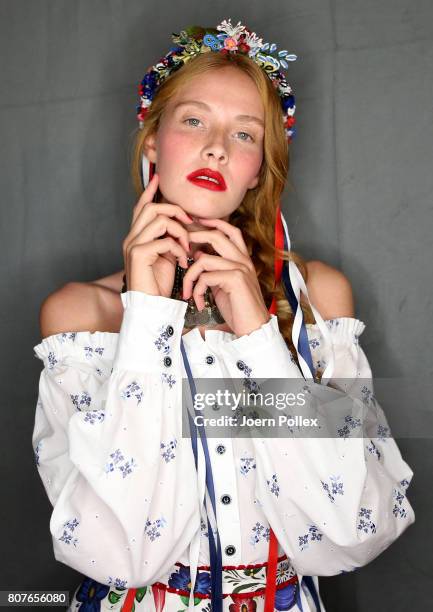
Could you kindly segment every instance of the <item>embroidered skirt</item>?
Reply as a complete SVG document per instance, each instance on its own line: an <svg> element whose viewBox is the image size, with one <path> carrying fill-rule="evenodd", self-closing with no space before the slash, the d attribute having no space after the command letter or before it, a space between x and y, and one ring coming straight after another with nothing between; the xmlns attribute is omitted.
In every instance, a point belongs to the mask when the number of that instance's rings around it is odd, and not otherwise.
<svg viewBox="0 0 433 612"><path fill-rule="evenodd" d="M190 591L190 568L177 562L171 570L155 584L135 589L127 589L121 584L101 584L89 578L85 578L75 592L68 611L92 612L112 610L134 612L178 612L188 607ZM262 564L241 566L223 566L223 612L262 612L264 608L264 599L266 580L267 563ZM298 576L285 555L278 559L276 583L275 610L280 611L292 609L297 611L300 598ZM199 566L194 591L196 612L211 612L210 589L210 566Z"/></svg>

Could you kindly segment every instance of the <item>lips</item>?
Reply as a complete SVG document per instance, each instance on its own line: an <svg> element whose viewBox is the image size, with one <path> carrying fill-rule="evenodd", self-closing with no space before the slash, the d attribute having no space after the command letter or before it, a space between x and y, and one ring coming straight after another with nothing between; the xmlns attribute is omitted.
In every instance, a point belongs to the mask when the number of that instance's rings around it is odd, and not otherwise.
<svg viewBox="0 0 433 612"><path fill-rule="evenodd" d="M223 191L227 189L225 181L223 176L218 172L212 170L208 168L202 168L193 172L185 178L197 186L205 188L210 190L217 191Z"/></svg>

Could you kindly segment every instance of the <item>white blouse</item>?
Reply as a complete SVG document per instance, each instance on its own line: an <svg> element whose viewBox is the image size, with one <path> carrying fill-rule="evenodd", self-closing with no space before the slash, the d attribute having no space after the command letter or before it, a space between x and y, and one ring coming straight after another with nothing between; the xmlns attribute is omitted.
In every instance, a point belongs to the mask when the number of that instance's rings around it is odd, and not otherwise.
<svg viewBox="0 0 433 612"><path fill-rule="evenodd" d="M38 470L53 508L50 525L56 559L103 584L121 584L127 588L147 586L161 579L177 561L193 567L209 564L207 520L203 504L203 483L197 475L190 439L182 436L182 378L187 378L180 347L182 337L193 377L302 378L280 331L276 315L258 329L241 337L219 330L206 330L204 340L196 327L181 337L187 303L131 290L120 295L125 309L120 332L70 332L49 336L34 347L35 355L43 361L35 419L33 443ZM349 437L353 422L348 422L338 435L328 438L207 438L214 481L223 565L257 564L267 562L270 525L279 539L279 554L286 554L298 575L329 576L352 570L371 561L386 548L414 521L414 513L405 495L413 475L392 437ZM334 352L334 378L371 380L371 369L358 340L366 326L358 319L343 317L326 321ZM317 325L306 325L314 367L323 368L326 357ZM376 406L371 385L353 385L346 391L367 406Z"/></svg>

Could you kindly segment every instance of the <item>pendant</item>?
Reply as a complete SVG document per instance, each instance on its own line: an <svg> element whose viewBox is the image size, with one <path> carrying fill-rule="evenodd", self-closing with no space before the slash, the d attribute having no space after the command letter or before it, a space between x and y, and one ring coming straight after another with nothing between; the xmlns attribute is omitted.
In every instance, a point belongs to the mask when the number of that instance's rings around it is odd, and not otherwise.
<svg viewBox="0 0 433 612"><path fill-rule="evenodd" d="M215 302L211 289L208 287L205 293L204 298L205 305L202 311L198 311L193 296L188 299L184 327L189 329L197 326L204 325L211 327L218 325L225 322ZM174 283L171 298L174 299L182 300L182 296L183 278L187 270L183 269L177 262L176 267ZM195 262L193 258L187 258L188 266Z"/></svg>

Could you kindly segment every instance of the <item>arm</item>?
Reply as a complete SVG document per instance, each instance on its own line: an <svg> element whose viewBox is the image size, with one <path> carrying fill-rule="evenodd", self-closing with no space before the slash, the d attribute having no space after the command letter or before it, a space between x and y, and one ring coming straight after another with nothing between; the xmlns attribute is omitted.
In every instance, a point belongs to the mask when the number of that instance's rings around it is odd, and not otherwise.
<svg viewBox="0 0 433 612"><path fill-rule="evenodd" d="M404 461L394 439L378 436L374 438L352 438L335 432L334 437L318 438L313 437L270 439L252 438L256 454L257 476L255 493L282 547L299 573L305 575L332 575L364 565L373 559L392 543L414 520L414 513L404 494L414 474ZM386 419L370 393L365 393L365 388L372 391L371 372L368 362L358 340L365 326L361 321L343 315L329 323L335 360L334 378L347 378L349 383L339 392L353 398L370 413L369 424L386 423ZM227 363L232 377L239 377L237 362L243 360L250 378L302 378L299 370L292 361L290 353L278 329L277 317L273 316L261 329L232 341L227 347Z"/></svg>
<svg viewBox="0 0 433 612"><path fill-rule="evenodd" d="M136 291L129 291L122 295L124 315L116 346L111 346L114 356L112 363L104 355L110 347L101 345L102 338L116 339L116 335L85 332L50 335L35 347L35 352L44 362L45 367L41 374L33 440L39 472L53 507L50 525L56 559L102 583L109 583L115 576L128 587L139 587L153 582L179 559L200 526L200 520L194 461L189 440L182 438L180 405L182 368L180 346L186 303Z"/></svg>

